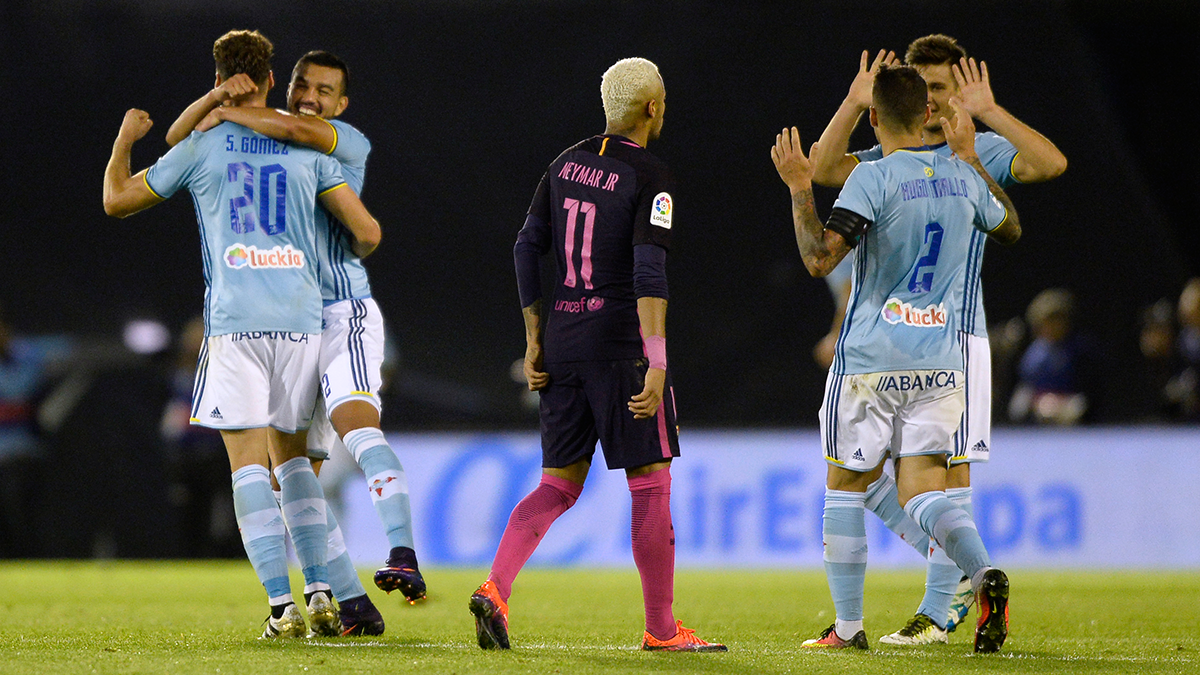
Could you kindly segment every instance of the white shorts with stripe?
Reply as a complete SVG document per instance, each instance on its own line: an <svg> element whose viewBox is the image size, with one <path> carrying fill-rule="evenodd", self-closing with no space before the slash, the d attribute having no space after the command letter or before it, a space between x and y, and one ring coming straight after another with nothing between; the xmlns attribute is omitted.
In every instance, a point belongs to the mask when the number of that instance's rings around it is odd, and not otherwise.
<svg viewBox="0 0 1200 675"><path fill-rule="evenodd" d="M326 305L323 311L323 330L320 350L321 398L308 442L310 459L323 459L320 451L328 451L340 440L328 419L328 413L347 401L358 400L368 402L379 411L381 404L378 393L381 385L381 368L384 358L384 330L382 317L377 304L372 298L345 300Z"/></svg>
<svg viewBox="0 0 1200 675"><path fill-rule="evenodd" d="M202 345L198 361L190 422L195 425L227 430L271 427L290 434L310 427L313 417L318 387L320 336L301 333L277 332L244 332L207 337Z"/></svg>
<svg viewBox="0 0 1200 675"><path fill-rule="evenodd" d="M893 457L933 454L950 455L953 451L954 436L962 417L964 406L963 372L955 370L915 370L846 375L828 374L824 400L819 414L823 449L827 462L855 471L864 472L872 470L882 462L889 447Z"/></svg>
<svg viewBox="0 0 1200 675"><path fill-rule="evenodd" d="M966 388L965 408L961 423L955 439L955 450L951 464L988 461L990 452L991 392L992 381L990 347L988 338L960 332L965 366Z"/></svg>

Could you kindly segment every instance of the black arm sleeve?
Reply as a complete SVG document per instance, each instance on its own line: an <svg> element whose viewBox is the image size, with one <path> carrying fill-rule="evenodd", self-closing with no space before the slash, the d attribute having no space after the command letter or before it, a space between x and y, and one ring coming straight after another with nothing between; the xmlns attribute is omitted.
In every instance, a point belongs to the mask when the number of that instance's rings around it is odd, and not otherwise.
<svg viewBox="0 0 1200 675"><path fill-rule="evenodd" d="M851 248L856 247L862 235L871 225L871 221L854 212L839 207L835 207L824 227L842 236Z"/></svg>

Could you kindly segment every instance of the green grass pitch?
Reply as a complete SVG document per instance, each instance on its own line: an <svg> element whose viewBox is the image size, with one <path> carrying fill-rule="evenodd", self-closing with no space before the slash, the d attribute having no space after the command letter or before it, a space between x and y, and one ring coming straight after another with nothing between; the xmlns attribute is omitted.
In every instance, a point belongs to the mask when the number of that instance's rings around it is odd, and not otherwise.
<svg viewBox="0 0 1200 675"><path fill-rule="evenodd" d="M679 571L676 576L675 613L704 638L726 642L730 651L724 654L641 653L642 613L638 578L634 570L526 569L517 581L511 604L512 651L484 652L477 648L466 599L486 574L481 570L427 569L430 599L414 607L374 590L364 569L363 579L388 623L382 637L276 641L257 640L267 610L264 594L247 562L85 563L23 561L0 564L0 673L219 673L223 675L305 673L806 673L870 675L877 673L1200 673L1200 574L1172 572L1078 572L1012 571L1012 631L1000 655L973 656L969 626L951 636L951 644L920 648L886 647L874 641L901 626L916 608L924 581L921 571L870 571L866 589L866 628L874 646L870 652L812 653L798 646L832 622L832 607L822 571Z"/></svg>

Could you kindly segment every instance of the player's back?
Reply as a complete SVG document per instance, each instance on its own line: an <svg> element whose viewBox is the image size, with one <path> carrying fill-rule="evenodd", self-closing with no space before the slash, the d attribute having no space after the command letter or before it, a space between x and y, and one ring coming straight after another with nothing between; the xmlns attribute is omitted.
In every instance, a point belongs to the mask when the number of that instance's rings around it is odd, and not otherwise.
<svg viewBox="0 0 1200 675"><path fill-rule="evenodd" d="M205 314L207 335L262 331L301 332L315 334L321 332L321 299L317 273L315 207L316 194L345 183L336 161L318 152L271 139L228 121L207 132L194 132L157 162L147 174L147 185L164 198L185 186L192 194L200 229L206 296Z"/></svg>
<svg viewBox="0 0 1200 675"><path fill-rule="evenodd" d="M323 207L318 204L316 213L317 221L319 268L322 297L326 303L349 299L364 299L372 296L367 272L360 259L353 251L353 236ZM361 196L364 185L367 160L372 145L362 132L345 122L338 120L326 120L335 131L336 141L329 155L340 163L343 175L348 185Z"/></svg>
<svg viewBox="0 0 1200 675"><path fill-rule="evenodd" d="M963 297L967 273L981 248L971 245L975 233L997 227L1005 214L974 169L962 162L927 151L899 150L878 161L864 163L856 167L834 207L846 208L873 221L854 252L854 287L833 367L843 374L918 369L962 369L962 358L957 336L963 320Z"/></svg>
<svg viewBox="0 0 1200 675"><path fill-rule="evenodd" d="M672 212L671 179L666 165L637 144L619 136L595 136L571 147L551 164L537 191L530 213L550 225L557 266L555 289L545 337L546 362L553 362L636 358L643 355L633 282L634 245L646 243L668 248Z"/></svg>

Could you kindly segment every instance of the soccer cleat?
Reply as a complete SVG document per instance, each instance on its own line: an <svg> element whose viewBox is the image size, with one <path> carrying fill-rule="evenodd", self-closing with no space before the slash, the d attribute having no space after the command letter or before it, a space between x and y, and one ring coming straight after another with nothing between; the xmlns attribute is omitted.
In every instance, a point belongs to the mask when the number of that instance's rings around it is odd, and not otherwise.
<svg viewBox="0 0 1200 675"><path fill-rule="evenodd" d="M487 579L470 598L468 608L475 618L478 645L483 649L510 649L507 618L508 612L507 604L502 600L495 583Z"/></svg>
<svg viewBox="0 0 1200 675"><path fill-rule="evenodd" d="M849 640L844 640L838 636L835 630L836 623L824 630L819 637L807 640L802 643L801 648L814 648L837 649L853 648L865 650L869 650L869 643L865 631L860 630Z"/></svg>
<svg viewBox="0 0 1200 675"><path fill-rule="evenodd" d="M389 594L393 591L400 590L410 604L414 604L419 600L426 599L426 585L419 570L414 568L385 566L375 572L374 581L377 587Z"/></svg>
<svg viewBox="0 0 1200 675"><path fill-rule="evenodd" d="M1008 614L1009 582L1007 577L1001 570L992 568L985 573L977 593L980 614L975 632L974 651L981 653L993 653L999 651L1007 636L1008 630Z"/></svg>
<svg viewBox="0 0 1200 675"><path fill-rule="evenodd" d="M964 576L960 581L948 613L946 629L947 633L952 632L966 619L975 600L975 594L968 577Z"/></svg>
<svg viewBox="0 0 1200 675"><path fill-rule="evenodd" d="M312 594L307 607L310 626L308 637L332 637L342 635L343 628L339 615L338 610L325 591L319 591Z"/></svg>
<svg viewBox="0 0 1200 675"><path fill-rule="evenodd" d="M651 635L648 631L644 632L641 649L651 651L678 651L701 652L727 652L727 647L723 644L708 642L696 636L694 630L684 627L681 620L676 620L677 631L675 636L667 640L660 640Z"/></svg>
<svg viewBox="0 0 1200 675"><path fill-rule="evenodd" d="M923 614L917 614L901 629L891 634L881 637L879 641L884 644L912 646L939 643L948 643L948 637L947 632L936 625L931 618Z"/></svg>
<svg viewBox="0 0 1200 675"><path fill-rule="evenodd" d="M384 633L385 625L381 615L368 596L364 595L357 598L352 598L340 603L339 613L342 626L341 636L354 636L367 635L376 636Z"/></svg>
<svg viewBox="0 0 1200 675"><path fill-rule="evenodd" d="M294 603L290 603L285 609L282 616L277 619L270 615L266 621L266 627L259 639L294 638L304 637L306 628L304 617Z"/></svg>

